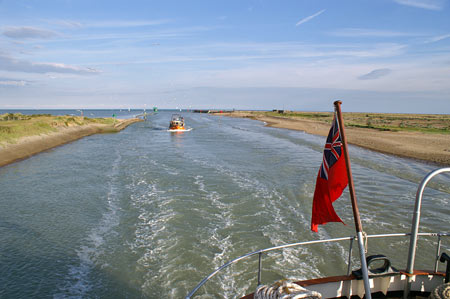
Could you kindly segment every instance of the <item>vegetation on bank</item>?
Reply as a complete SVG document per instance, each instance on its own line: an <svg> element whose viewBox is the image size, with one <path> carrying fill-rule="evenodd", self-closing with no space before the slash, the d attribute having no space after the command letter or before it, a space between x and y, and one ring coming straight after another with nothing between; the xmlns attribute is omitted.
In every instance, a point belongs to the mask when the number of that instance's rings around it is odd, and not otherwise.
<svg viewBox="0 0 450 299"><path fill-rule="evenodd" d="M24 115L20 113L9 113L0 115L0 144L5 143L14 143L19 139L23 137L52 133L64 128L94 124L99 124L110 125L112 128L116 119L110 118L88 118L81 116L72 116L68 115L64 116L56 116L48 114Z"/></svg>
<svg viewBox="0 0 450 299"><path fill-rule="evenodd" d="M360 113L344 112L343 116L346 127L356 127L380 130L383 131L412 131L430 133L450 134L450 115L426 114L398 114L376 113ZM330 123L331 123L333 116L333 112L307 112L285 111L272 111L270 112L254 112L257 113L261 113L266 116L295 119L307 119Z"/></svg>

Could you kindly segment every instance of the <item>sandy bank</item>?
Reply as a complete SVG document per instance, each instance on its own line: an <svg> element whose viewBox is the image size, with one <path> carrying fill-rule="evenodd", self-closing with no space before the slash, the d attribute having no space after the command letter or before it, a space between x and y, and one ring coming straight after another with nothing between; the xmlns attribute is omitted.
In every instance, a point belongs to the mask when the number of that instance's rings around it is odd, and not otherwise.
<svg viewBox="0 0 450 299"><path fill-rule="evenodd" d="M431 162L437 164L446 166L450 165L450 136L447 134L425 133L419 132L405 132L381 131L363 128L346 127L346 132L348 143L376 151L389 154ZM260 115L237 111L232 113L224 114L220 114L235 117L246 117L266 122L268 126L295 130L299 130L316 135L327 136L331 125L325 123L306 119L292 119L280 117L273 117Z"/></svg>
<svg viewBox="0 0 450 299"><path fill-rule="evenodd" d="M4 144L0 145L0 166L2 166L21 160L25 159L43 151L71 142L86 136L101 133L110 133L117 132L124 129L129 125L143 120L135 118L131 119L117 120L117 122L114 126L102 124L93 124L78 126L74 126L65 128L61 128L56 132L49 134L44 134L36 136L20 138L15 144Z"/></svg>

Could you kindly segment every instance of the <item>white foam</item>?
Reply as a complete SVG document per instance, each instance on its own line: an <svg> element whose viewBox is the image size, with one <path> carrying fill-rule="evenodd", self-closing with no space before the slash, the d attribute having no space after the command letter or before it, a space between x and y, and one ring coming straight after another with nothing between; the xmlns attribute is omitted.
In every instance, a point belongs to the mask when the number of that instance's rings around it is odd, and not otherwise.
<svg viewBox="0 0 450 299"><path fill-rule="evenodd" d="M149 160L149 163L153 165L158 167L158 168L163 170L167 173L175 176L180 174L179 170L173 167L166 165L166 164L159 161L153 160Z"/></svg>
<svg viewBox="0 0 450 299"><path fill-rule="evenodd" d="M138 183L132 183L133 187L131 189L132 193L130 197L131 203L138 211L135 227L134 240L128 245L131 252L138 256L136 263L136 272L143 272L141 290L145 295L154 285L159 283L161 277L167 276L166 270L164 264L171 265L172 261L168 262L168 255L173 247L178 245L178 241L169 228L168 224L177 214L173 209L172 204L175 199L170 197L170 191L166 190L160 190L158 186L158 180L144 181L137 179ZM161 167L161 163L153 161L153 163Z"/></svg>
<svg viewBox="0 0 450 299"><path fill-rule="evenodd" d="M203 176L199 175L198 175L194 177L195 179L194 184L198 186L198 190L202 192L207 192L205 186Z"/></svg>
<svg viewBox="0 0 450 299"><path fill-rule="evenodd" d="M84 244L79 247L76 251L78 257L79 263L69 267L67 276L64 280L64 285L59 288L61 293L54 294L54 298L73 297L85 297L88 292L93 288L93 283L90 278L90 274L92 270L96 265L101 255L105 253L102 247L105 243L105 239L111 234L116 233L112 230L119 224L119 217L117 214L118 207L116 202L117 200L117 177L120 169L121 155L116 151L117 156L115 160L110 174L108 175L109 179L109 190L106 196L107 209L100 220L98 225L90 231L85 239Z"/></svg>

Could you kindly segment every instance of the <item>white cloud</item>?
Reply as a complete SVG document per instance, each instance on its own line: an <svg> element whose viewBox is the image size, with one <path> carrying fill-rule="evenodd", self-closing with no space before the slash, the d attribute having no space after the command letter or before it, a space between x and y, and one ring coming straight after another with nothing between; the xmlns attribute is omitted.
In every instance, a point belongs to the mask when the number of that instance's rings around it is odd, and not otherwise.
<svg viewBox="0 0 450 299"><path fill-rule="evenodd" d="M60 38L59 41L64 42L66 41L71 42L76 41L109 40L112 42L116 41L119 42L123 41L127 42L135 42L152 40L173 39L183 37L187 37L192 36L215 29L217 27L196 26L191 27L186 27L171 29L146 30L145 32L141 32L121 33L117 31L112 30L107 33L89 33L73 34L64 38Z"/></svg>
<svg viewBox="0 0 450 299"><path fill-rule="evenodd" d="M119 61L99 62L95 64L147 64L170 63L197 62L209 62L232 61L246 63L251 63L256 60L291 59L299 60L324 59L350 59L354 61L358 59L393 57L401 55L405 53L406 46L401 44L392 43L370 44L327 44L323 45L313 44L291 43L212 43L192 46L185 46L181 54L178 47L169 47L162 45L154 53L153 51L150 59L147 55L133 57L133 60L127 62L123 60ZM123 48L123 52L134 52L133 48Z"/></svg>
<svg viewBox="0 0 450 299"><path fill-rule="evenodd" d="M397 3L403 5L411 6L413 7L431 10L442 10L444 6L444 1L442 0L393 0Z"/></svg>
<svg viewBox="0 0 450 299"><path fill-rule="evenodd" d="M171 22L171 20L167 19L162 19L158 20L143 20L123 21L119 20L115 21L115 20L99 22L93 21L79 22L83 27L98 28L117 28L136 27L153 26L166 24Z"/></svg>
<svg viewBox="0 0 450 299"><path fill-rule="evenodd" d="M23 80L5 79L1 79L0 77L0 86L23 86L27 85L27 82Z"/></svg>
<svg viewBox="0 0 450 299"><path fill-rule="evenodd" d="M431 38L427 41L427 43L431 43L440 41L445 39L450 38L450 34L446 34L444 35L438 36Z"/></svg>
<svg viewBox="0 0 450 299"><path fill-rule="evenodd" d="M81 23L77 21L67 20L45 20L46 22L50 24L73 29L77 29L82 27L82 25Z"/></svg>
<svg viewBox="0 0 450 299"><path fill-rule="evenodd" d="M385 68L381 69L376 69L366 74L359 76L358 79L363 80L372 80L380 78L386 76L392 72L392 70L388 68Z"/></svg>
<svg viewBox="0 0 450 299"><path fill-rule="evenodd" d="M4 35L10 38L19 39L48 39L60 35L55 32L43 29L32 27L7 27L3 32Z"/></svg>
<svg viewBox="0 0 450 299"><path fill-rule="evenodd" d="M11 71L15 72L36 73L67 73L83 75L92 74L97 74L101 72L95 69L89 68L84 68L62 64L56 63L36 63L17 59L4 55L0 53L0 70Z"/></svg>
<svg viewBox="0 0 450 299"><path fill-rule="evenodd" d="M154 26L166 24L172 21L168 19L148 20L109 20L105 21L85 20L78 20L56 19L47 19L43 21L49 24L72 29L91 28L124 28L135 27Z"/></svg>
<svg viewBox="0 0 450 299"><path fill-rule="evenodd" d="M302 19L298 22L297 21L296 26L298 26L307 22L323 13L326 10L324 9L312 15Z"/></svg>
<svg viewBox="0 0 450 299"><path fill-rule="evenodd" d="M412 36L421 36L421 34L410 33L394 31L380 30L367 29L359 28L344 28L342 29L338 29L329 33L332 35L342 37L391 37Z"/></svg>
<svg viewBox="0 0 450 299"><path fill-rule="evenodd" d="M261 88L266 87L293 88L326 88L340 90L352 90L382 92L430 92L435 93L440 92L444 95L450 95L450 89L447 84L450 77L450 69L444 65L440 65L429 60L418 62L389 63L380 68L378 63L360 63L353 61L324 60L323 62L307 62L261 63L245 66L238 66L227 69L205 70L192 72L188 71L180 72L170 78L175 85L180 87L199 86L212 87L234 88L253 87ZM372 70L369 74L366 70Z"/></svg>

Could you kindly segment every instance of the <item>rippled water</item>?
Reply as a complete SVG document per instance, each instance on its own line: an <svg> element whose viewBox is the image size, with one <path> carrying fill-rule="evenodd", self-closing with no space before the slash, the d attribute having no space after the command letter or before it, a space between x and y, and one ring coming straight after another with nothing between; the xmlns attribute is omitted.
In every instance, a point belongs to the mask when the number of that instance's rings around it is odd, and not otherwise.
<svg viewBox="0 0 450 299"><path fill-rule="evenodd" d="M94 135L42 153L24 161L0 168L0 298L54 298L77 297L100 298L182 298L205 276L227 261L256 249L313 239L354 235L351 207L347 192L334 204L337 212L347 225L332 223L320 228L318 235L310 231L311 206L316 175L322 159L322 150L325 138L294 131L265 127L261 122L200 114L183 113L187 124L193 131L183 133L168 133L167 129L171 113L161 112L116 134ZM367 233L409 232L413 206L418 183L435 166L351 147L352 166L363 226ZM277 279L294 277L300 279L345 273L347 243L291 249L266 257L263 262L263 282L269 283ZM251 259L226 270L198 292L202 298L221 297L227 298L245 294L256 287L257 260ZM449 175L442 175L425 191L421 231L446 231L450 218L449 196L450 192ZM397 268L405 268L408 241L400 237L388 244L378 241L369 241L369 254L386 254ZM420 241L417 267L433 268L434 239ZM449 240L444 240L444 248L449 249Z"/></svg>

